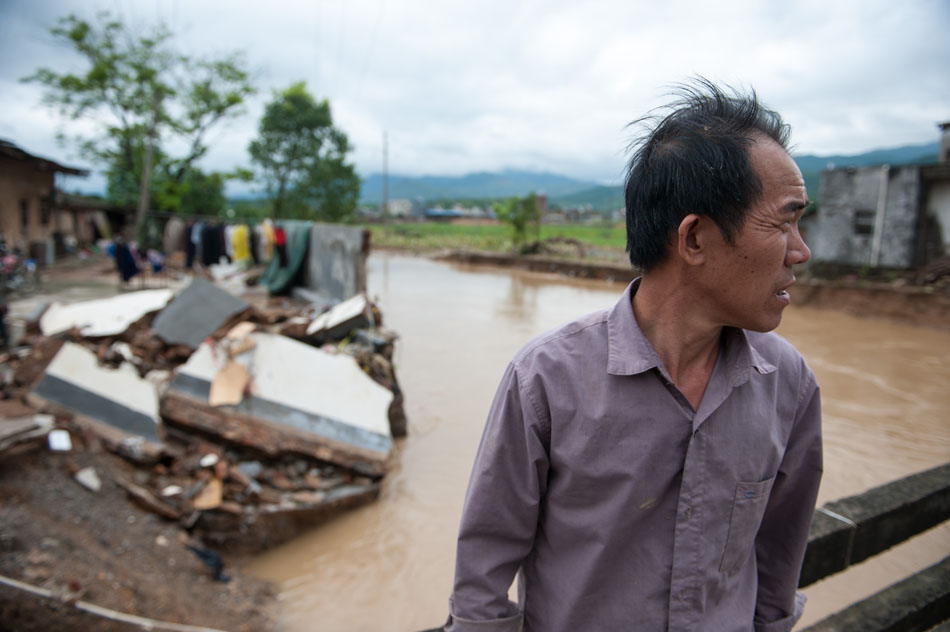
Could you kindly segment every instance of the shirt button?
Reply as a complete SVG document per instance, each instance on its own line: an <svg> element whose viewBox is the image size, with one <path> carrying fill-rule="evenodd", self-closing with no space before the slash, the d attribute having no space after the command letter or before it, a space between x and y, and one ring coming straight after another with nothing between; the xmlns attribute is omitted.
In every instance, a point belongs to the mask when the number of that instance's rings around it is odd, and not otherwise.
<svg viewBox="0 0 950 632"><path fill-rule="evenodd" d="M683 511L682 515L684 520L689 520L691 515L691 508L687 506Z"/></svg>

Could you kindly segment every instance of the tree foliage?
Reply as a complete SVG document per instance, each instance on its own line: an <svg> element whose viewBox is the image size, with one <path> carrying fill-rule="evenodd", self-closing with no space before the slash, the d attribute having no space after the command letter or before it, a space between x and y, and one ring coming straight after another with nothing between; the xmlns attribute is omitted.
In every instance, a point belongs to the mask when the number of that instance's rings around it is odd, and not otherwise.
<svg viewBox="0 0 950 632"><path fill-rule="evenodd" d="M314 218L332 221L342 221L352 216L355 211L359 193L360 182L352 165L345 160L350 148L347 136L333 125L329 102L325 99L318 101L308 92L303 81L275 94L260 120L258 137L250 143L248 149L272 200L274 217Z"/></svg>
<svg viewBox="0 0 950 632"><path fill-rule="evenodd" d="M540 238L541 207L538 197L533 193L525 197L512 197L494 205L494 210L498 218L511 226L513 231L512 240L516 248L520 248L527 242L529 231L533 233L535 240Z"/></svg>
<svg viewBox="0 0 950 632"><path fill-rule="evenodd" d="M192 205L208 203L208 194L217 186L217 197L223 197L223 174L203 174L195 165L208 151L207 135L216 124L241 112L244 99L254 92L245 63L238 54L206 59L183 55L173 47L171 32L163 25L154 26L139 36L123 23L104 11L91 22L72 15L60 19L50 32L79 55L84 67L80 72L62 72L57 69L41 68L24 80L45 86L44 103L70 119L92 121L95 131L89 136L60 137L75 142L85 158L104 165L108 180L108 197L115 202L127 204L136 202L144 163L143 156L150 136L154 138L152 195L162 210L198 213L214 209ZM179 155L171 155L171 146L186 148Z"/></svg>

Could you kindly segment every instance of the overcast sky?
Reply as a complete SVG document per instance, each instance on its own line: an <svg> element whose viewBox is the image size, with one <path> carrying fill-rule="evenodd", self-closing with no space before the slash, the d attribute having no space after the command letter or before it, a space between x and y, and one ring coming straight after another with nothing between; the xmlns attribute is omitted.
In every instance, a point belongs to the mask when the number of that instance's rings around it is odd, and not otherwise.
<svg viewBox="0 0 950 632"><path fill-rule="evenodd" d="M705 2L610 0L596 2L515 0L449 1L346 0L189 2L184 0L0 0L0 135L29 151L74 164L96 167L53 138L63 121L40 105L41 87L17 81L40 66L80 70L79 60L47 33L57 18L71 12L90 19L103 8L138 28L162 20L175 32L178 49L198 55L244 51L260 92L247 103L245 114L216 129L203 168L221 170L250 165L246 149L272 92L304 79L313 94L330 99L335 120L356 147L351 157L361 175L381 171L383 130L388 130L390 172L402 174L457 174L513 168L547 171L607 183L620 182L630 133L625 124L665 101L671 85L697 74L739 86L751 86L792 125L796 153L843 154L937 139L936 123L950 118L950 1L912 0ZM85 189L102 179L88 178Z"/></svg>

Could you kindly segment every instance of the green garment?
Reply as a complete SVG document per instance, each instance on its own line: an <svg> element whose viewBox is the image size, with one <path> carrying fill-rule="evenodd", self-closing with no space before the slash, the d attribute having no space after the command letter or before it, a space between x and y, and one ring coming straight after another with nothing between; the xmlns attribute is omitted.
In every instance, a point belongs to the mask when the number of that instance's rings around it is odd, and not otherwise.
<svg viewBox="0 0 950 632"><path fill-rule="evenodd" d="M287 266L282 268L275 247L269 265L261 278L260 283L268 288L271 295L283 294L289 292L298 278L303 264L307 257L311 230L315 224L311 221L291 220L283 220L277 223L285 229L287 237Z"/></svg>

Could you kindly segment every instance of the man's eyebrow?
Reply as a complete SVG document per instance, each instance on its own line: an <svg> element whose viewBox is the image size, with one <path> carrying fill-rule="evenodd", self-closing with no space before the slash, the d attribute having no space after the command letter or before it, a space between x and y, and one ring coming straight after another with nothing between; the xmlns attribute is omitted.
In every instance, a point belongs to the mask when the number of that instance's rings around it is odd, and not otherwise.
<svg viewBox="0 0 950 632"><path fill-rule="evenodd" d="M804 202L797 200L796 201L792 201L785 205L784 212L790 214L795 214L804 209L808 207L811 202L809 199Z"/></svg>

